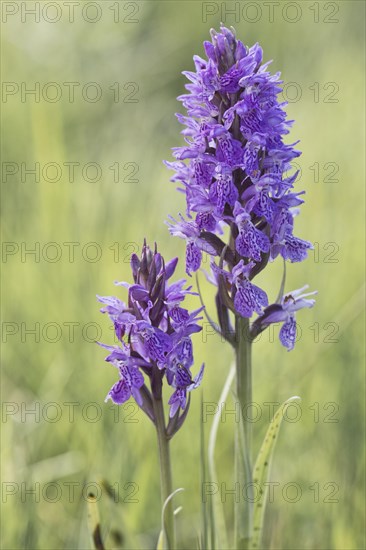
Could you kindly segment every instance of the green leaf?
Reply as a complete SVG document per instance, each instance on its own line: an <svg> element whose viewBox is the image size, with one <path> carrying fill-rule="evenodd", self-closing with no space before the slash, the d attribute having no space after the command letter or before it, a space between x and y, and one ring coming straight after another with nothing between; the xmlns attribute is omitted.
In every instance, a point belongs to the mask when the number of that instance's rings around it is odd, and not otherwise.
<svg viewBox="0 0 366 550"><path fill-rule="evenodd" d="M252 520L253 500L249 494L247 499L239 498L234 504L234 532L235 548L238 550L246 550L248 547L252 529ZM239 420L236 425L235 436L235 459L234 463L235 479L244 487L246 483L250 483L251 478L251 466L248 455L245 451L248 447L248 441L246 438L243 415L240 413ZM237 396L234 402L238 402Z"/></svg>
<svg viewBox="0 0 366 550"><path fill-rule="evenodd" d="M102 539L101 530L100 519L98 507L97 499L93 493L89 493L87 498L88 516L88 523L93 545L96 550L104 550L104 544Z"/></svg>
<svg viewBox="0 0 366 550"><path fill-rule="evenodd" d="M205 486L207 479L207 474L205 450L205 435L203 419L203 392L201 392L201 406L200 439L200 455L201 477L201 487ZM200 548L204 549L209 550L208 541L210 525L210 512L208 504L202 497L201 499L202 507L201 511L202 519L202 532L200 544Z"/></svg>
<svg viewBox="0 0 366 550"><path fill-rule="evenodd" d="M184 491L184 488L179 488L169 495L169 496L165 501L163 505L161 519L162 529L161 529L157 545L157 550L168 550L167 539L165 533L164 527L165 521L165 512L167 505L177 493ZM174 515L176 515L180 512L181 508L180 506L178 509L174 511Z"/></svg>
<svg viewBox="0 0 366 550"><path fill-rule="evenodd" d="M253 520L253 531L250 546L251 549L257 549L261 548L261 542L263 523L267 499L268 487L264 485L269 479L271 463L273 456L275 446L284 416L289 405L293 402L301 398L295 395L283 403L276 412L268 428L254 467L253 474L253 481L255 486L259 486L261 493L261 497L258 501L254 503Z"/></svg>
<svg viewBox="0 0 366 550"><path fill-rule="evenodd" d="M226 527L223 507L220 499L212 498L213 502L212 511L212 525L213 533L212 548L221 548L225 549L229 548L228 543ZM210 482L218 485L218 480L216 470L214 454L216 445L218 428L220 421L220 413L219 411L215 413L210 432L208 450L208 461ZM224 403L227 399L232 384L235 376L235 363L230 369L228 376L219 399L219 403Z"/></svg>
<svg viewBox="0 0 366 550"><path fill-rule="evenodd" d="M157 545L157 549L155 550L164 550L164 531L162 530L161 529Z"/></svg>

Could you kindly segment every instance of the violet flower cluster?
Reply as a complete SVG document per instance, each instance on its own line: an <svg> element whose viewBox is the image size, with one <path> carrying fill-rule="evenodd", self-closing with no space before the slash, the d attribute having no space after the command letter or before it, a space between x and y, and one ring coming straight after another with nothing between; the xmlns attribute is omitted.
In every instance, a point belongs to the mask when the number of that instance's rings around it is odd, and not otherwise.
<svg viewBox="0 0 366 550"><path fill-rule="evenodd" d="M203 364L197 376L192 378L193 353L191 335L202 330L197 323L202 307L191 313L181 305L187 294L194 294L189 287L184 290L185 280L170 282L178 261L176 258L165 264L163 257L156 251L152 252L144 242L141 260L134 253L131 258L131 265L134 285L123 282L115 284L128 288L128 300L127 304L116 297L97 297L104 306L101 311L108 314L113 323L118 345L112 346L100 344L110 352L106 359L117 368L119 379L109 391L106 400L110 399L117 404L122 404L132 396L150 418L155 422L153 400L162 398L162 388L164 378L173 391L169 399L170 411L170 421L167 428L167 433L170 437L181 427L189 408L188 393L200 385L203 373ZM150 384L146 385L148 379Z"/></svg>
<svg viewBox="0 0 366 550"><path fill-rule="evenodd" d="M273 75L267 70L269 63L262 64L262 48L257 44L249 48L236 38L233 30L221 27L221 32L211 31L212 42L203 43L208 60L194 55L195 72L183 72L191 82L185 86L189 93L179 97L187 111L187 117L177 113L178 121L184 125L185 146L172 149L177 161L165 163L176 172L171 181L179 182L187 201L186 220L182 215L178 221L170 218L170 233L186 240L186 270L189 275L200 268L203 252L220 258L219 265L213 264L213 272L219 289L217 301L221 329L224 334L230 334L228 309L240 316L250 318L255 312L259 315L252 333L257 334L271 323L284 322L279 339L289 349L293 349L296 333L295 310L305 307L312 307L314 300L299 295L300 291L293 292L273 307L269 305L267 293L250 281L268 264L278 256L291 262L299 262L305 259L312 244L294 235L294 218L298 213L302 192L294 192L293 188L298 172L290 175L291 161L301 154L294 148L298 143L285 144L283 138L289 131L293 122L286 119L285 104L278 101L282 82L278 73ZM228 244L223 241L226 227L229 233Z"/></svg>

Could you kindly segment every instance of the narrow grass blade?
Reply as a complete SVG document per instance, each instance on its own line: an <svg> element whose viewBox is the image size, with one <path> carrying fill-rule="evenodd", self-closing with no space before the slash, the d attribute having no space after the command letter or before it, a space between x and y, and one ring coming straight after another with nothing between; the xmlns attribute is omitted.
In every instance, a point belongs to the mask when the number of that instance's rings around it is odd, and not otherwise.
<svg viewBox="0 0 366 550"><path fill-rule="evenodd" d="M214 538L213 543L215 548L225 549L229 548L228 543L223 507L221 501L218 499L213 499L213 505L212 520L214 532ZM214 416L210 432L208 450L208 455L209 477L211 483L218 483L214 456L217 438L217 434L220 420L220 414L218 410ZM233 364L230 370L218 402L221 404L226 401L235 376L235 364Z"/></svg>
<svg viewBox="0 0 366 550"><path fill-rule="evenodd" d="M157 549L155 550L164 550L164 531L162 530L161 529L157 545Z"/></svg>
<svg viewBox="0 0 366 550"><path fill-rule="evenodd" d="M256 461L253 472L253 483L261 489L261 497L258 501L254 503L253 522L253 531L250 546L252 550L261 548L261 542L263 526L268 490L268 484L264 485L269 479L271 463L275 447L282 421L288 407L293 401L300 400L299 396L294 396L283 403L276 412L269 426L267 431Z"/></svg>
<svg viewBox="0 0 366 550"><path fill-rule="evenodd" d="M165 516L165 512L167 504L171 501L174 496L180 492L184 491L184 489L183 488L179 488L169 495L169 496L165 501L162 510L161 522L162 526L159 537L157 545L157 550L168 550L167 542L164 528L165 520L164 522ZM174 515L177 515L181 509L181 507L174 511Z"/></svg>
<svg viewBox="0 0 366 550"><path fill-rule="evenodd" d="M205 448L205 435L203 419L203 392L201 392L201 406L200 439L200 459L201 481L201 488L206 485L207 479L207 474ZM209 520L210 516L209 507L206 501L201 497L201 514L202 528L200 544L200 548L210 550L208 543L209 537L209 528L210 530ZM202 489L199 494L202 496Z"/></svg>
<svg viewBox="0 0 366 550"><path fill-rule="evenodd" d="M100 519L98 507L97 500L94 494L89 493L87 498L88 512L88 520L89 528L95 550L105 550L101 534Z"/></svg>

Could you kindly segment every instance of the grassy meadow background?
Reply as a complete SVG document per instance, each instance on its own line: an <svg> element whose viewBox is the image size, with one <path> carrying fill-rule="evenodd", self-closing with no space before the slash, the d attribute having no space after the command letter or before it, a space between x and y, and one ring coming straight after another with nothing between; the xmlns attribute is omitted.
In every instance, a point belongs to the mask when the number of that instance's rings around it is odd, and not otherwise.
<svg viewBox="0 0 366 550"><path fill-rule="evenodd" d="M237 34L248 46L260 41L266 60L273 59L272 70L281 70L286 86L289 116L296 120L290 140L301 139L301 175L296 189L306 188L306 202L296 223L298 235L317 243L307 262L288 266L287 291L308 284L319 291L316 307L298 316L302 336L290 354L278 342L278 328L264 334L254 347L254 398L261 414L254 426L254 444L257 451L269 421L269 402L280 402L293 395L302 396L301 409L291 411L296 421L283 423L270 478L276 483L273 501L268 506L265 548L354 550L365 548L364 527L364 245L364 3L356 1L318 2L279 3L271 23L266 2L227 2L225 6L241 8L237 19L221 9L223 2L161 1L79 3L72 18L65 2L53 2L61 11L41 1L39 22L16 2L2 3L2 77L6 84L2 101L2 263L3 281L2 304L2 549L91 549L87 523L86 494L88 487L100 492L99 505L107 548L155 548L159 530L160 504L156 441L153 427L132 404L119 409L103 401L117 373L103 361L106 353L92 341L114 342L108 319L100 314L95 295L125 294L113 285L114 280L130 280L129 255L140 250L143 238L157 242L165 257L180 256L179 275L184 275L184 241L170 237L164 220L184 209L184 197L177 192L162 161L171 158L170 148L183 143L174 113L182 108L175 98L185 90L182 71L193 69L192 55L203 55L202 43L221 20L236 27ZM199 462L200 442L200 391L195 392L187 422L172 444L174 485L186 489L175 501L184 507L177 521L181 548L195 548L200 522L201 500ZM231 348L205 328L195 339L196 370L205 361L204 402L217 402L232 359ZM233 415L222 415L216 457L222 487L214 498L224 497L228 525L232 520L233 496L223 494L233 487ZM272 300L277 296L282 268L276 261L261 279ZM213 315L214 290L200 277L208 311ZM117 492L116 504L100 481L105 479ZM39 178L28 172L39 162ZM24 92L38 87L39 97ZM209 414L205 428L207 434L213 418ZM190 307L198 307L198 299L191 298Z"/></svg>

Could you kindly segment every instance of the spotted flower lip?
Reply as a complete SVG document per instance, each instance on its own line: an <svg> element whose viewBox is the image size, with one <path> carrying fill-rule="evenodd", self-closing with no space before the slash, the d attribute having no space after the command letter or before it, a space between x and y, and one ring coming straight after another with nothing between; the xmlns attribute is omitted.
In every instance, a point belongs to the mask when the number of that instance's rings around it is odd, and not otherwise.
<svg viewBox="0 0 366 550"><path fill-rule="evenodd" d="M268 298L265 292L260 288L250 282L249 277L254 262L245 265L242 259L233 269L231 273L219 268L213 263L211 265L216 277L221 276L231 283L234 290L234 296L233 305L236 311L243 317L251 318L254 312L259 314L263 312L263 308L268 306Z"/></svg>
<svg viewBox="0 0 366 550"><path fill-rule="evenodd" d="M189 222L184 220L182 216L180 222L176 222L173 218L170 218L169 226L169 230L172 235L179 236L187 239L186 256L186 263L187 269L186 269L188 276L192 272L197 271L201 264L203 251L212 255L216 255L216 251L214 247L209 244L202 236L202 232L193 221Z"/></svg>
<svg viewBox="0 0 366 550"><path fill-rule="evenodd" d="M175 172L172 181L177 182L186 199L186 217L181 216L177 221L171 217L168 224L170 233L186 240L186 270L189 275L200 269L204 252L218 259L225 250L223 261L225 271L232 272L238 264L252 265L251 270L238 282L225 277L229 284L229 301L223 296L218 298L223 309L232 303L236 314L251 318L254 313L262 315L264 308L269 307L266 293L252 282L253 278L278 256L291 263L305 260L312 245L307 241L294 235L294 220L303 201L303 191L293 190L299 172L292 170L292 162L302 154L297 148L298 142L285 143L284 138L291 131L294 121L287 118L285 109L287 104L279 99L283 84L279 73L271 74L269 70L270 62L263 63L263 51L259 44L248 47L236 38L234 29L221 26L219 31L211 30L211 41L204 42L205 58L194 56L194 70L182 73L189 79L185 93L178 97L186 112L177 114L177 119L183 126L184 145L173 149L175 161L164 163ZM282 341L287 348L293 340L293 326L287 325ZM225 226L229 227L230 237L226 245L221 238Z"/></svg>
<svg viewBox="0 0 366 550"><path fill-rule="evenodd" d="M193 380L186 378L182 374L184 367L180 370L180 374L175 377L176 388L169 400L169 405L171 405L170 412L170 418L173 418L179 410L179 408L185 409L187 402L187 393L198 387L201 383L203 377L204 369L204 365L202 365L199 372ZM189 385L183 385L190 381Z"/></svg>
<svg viewBox="0 0 366 550"><path fill-rule="evenodd" d="M197 376L192 377L191 370L194 363L191 335L203 329L199 324L203 307L190 312L182 306L185 298L189 294L197 294L187 287L183 279L171 282L177 263L177 257L166 263L156 249L153 251L144 243L141 259L134 254L130 260L134 283L117 282L116 285L126 288L128 292L127 304L114 296L96 296L103 305L101 313L107 313L113 323L118 344L113 346L100 344L110 352L105 360L117 368L120 378L113 386L106 397L119 405L132 397L154 422L152 402L153 398L161 398L162 387L164 380L174 390L169 402L171 407L169 416L175 420L170 429L170 437L179 429L184 421L188 404L187 395L200 384L203 373L203 364ZM151 389L146 384L149 380Z"/></svg>
<svg viewBox="0 0 366 550"><path fill-rule="evenodd" d="M144 384L144 378L143 376L137 367L129 366L122 363L121 364L117 363L120 374L120 380L113 385L107 396L106 400L111 399L116 404L122 404L128 400L132 396L134 397L138 405L142 406L142 398L139 391Z"/></svg>

